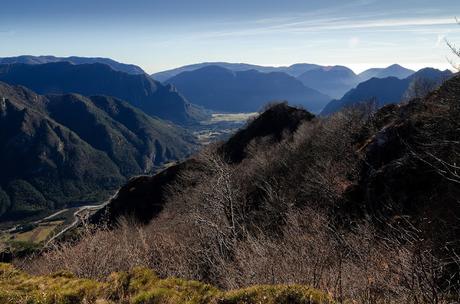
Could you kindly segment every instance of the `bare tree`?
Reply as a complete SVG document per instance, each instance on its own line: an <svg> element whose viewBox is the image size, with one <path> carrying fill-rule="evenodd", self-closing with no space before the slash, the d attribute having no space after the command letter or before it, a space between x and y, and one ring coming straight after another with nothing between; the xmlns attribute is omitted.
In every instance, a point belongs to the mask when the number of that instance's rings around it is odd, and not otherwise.
<svg viewBox="0 0 460 304"><path fill-rule="evenodd" d="M405 101L409 101L413 99L426 97L428 94L439 87L440 82L431 79L420 77L416 77L410 84L404 95L403 100Z"/></svg>
<svg viewBox="0 0 460 304"><path fill-rule="evenodd" d="M446 39L446 43L447 45L455 56L460 58L460 48L458 48L455 44L450 41ZM454 59L449 60L449 61L454 68L458 71L460 71L460 63L456 63ZM456 18L457 19L455 19L458 25L460 25L460 20Z"/></svg>
<svg viewBox="0 0 460 304"><path fill-rule="evenodd" d="M351 108L326 118L317 118L301 125L294 134L286 134L280 142L266 139L256 139L249 145L247 156L242 162L229 164L215 147L208 147L193 158L197 165L183 171L176 184L172 185L163 212L145 227L124 221L114 230L100 228L95 231L87 230L79 242L62 244L46 253L30 267L30 263L23 267L47 273L62 269L71 271L82 277L101 278L113 271L130 269L135 266L151 267L160 277L172 276L204 281L228 289L257 284L305 284L328 292L339 302L355 301L362 303L449 303L456 291L451 286L460 287L457 277L445 279L446 270L453 262L440 259L435 251L440 243L430 246L424 235L416 235L417 229L403 230L408 224L388 219L393 226L383 231L375 225L376 221L359 217L343 220L335 210L344 207L343 200L344 193L359 180L360 151L365 141L382 127L371 107ZM460 161L459 116L460 111L456 97L432 95L435 102L422 105L430 108L426 115L419 114L413 124L419 127L418 137L408 144L409 154L414 153L416 161L426 162L444 176L457 181ZM419 97L425 91L423 86L414 91ZM447 282L447 288L438 284Z"/></svg>

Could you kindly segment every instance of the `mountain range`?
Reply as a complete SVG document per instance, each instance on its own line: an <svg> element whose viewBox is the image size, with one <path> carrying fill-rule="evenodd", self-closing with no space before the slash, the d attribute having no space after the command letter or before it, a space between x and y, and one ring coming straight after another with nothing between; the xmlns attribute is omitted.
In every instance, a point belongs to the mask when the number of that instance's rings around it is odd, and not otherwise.
<svg viewBox="0 0 460 304"><path fill-rule="evenodd" d="M277 67L263 66L244 63L213 62L206 62L204 63L192 64L177 68L156 73L150 75L157 80L163 82L183 72L192 71L205 67L210 66L217 66L222 67L235 72L239 71L256 70L260 72L266 73L273 72L283 72L289 75L296 77L311 69L322 67L320 65L304 63L295 64L290 66L284 67Z"/></svg>
<svg viewBox="0 0 460 304"><path fill-rule="evenodd" d="M234 71L218 66L208 66L192 71L183 72L167 80L166 83L171 84L175 87L192 103L212 110L234 112L252 112L257 111L268 102L280 100L286 100L295 105L301 105L313 112L319 112L331 98L328 96L305 86L296 78L285 73L277 72L264 73L256 70Z"/></svg>
<svg viewBox="0 0 460 304"><path fill-rule="evenodd" d="M75 94L55 95L40 95L24 87L0 83L0 173L0 220L20 220L28 217L47 213L73 204L99 202L131 176L150 172L166 162L181 159L190 154L197 146L193 137L184 130L171 123L149 116L126 102L112 97L99 96L87 97Z"/></svg>
<svg viewBox="0 0 460 304"><path fill-rule="evenodd" d="M6 57L0 58L0 64L12 64L16 63L31 64L41 64L61 62L68 62L75 65L83 64L87 64L98 63L105 64L109 66L113 69L117 71L124 72L130 74L146 74L141 67L131 64L127 64L121 63L109 58L93 57L79 57L75 56L67 57L41 56L21 55L23 56L10 57Z"/></svg>
<svg viewBox="0 0 460 304"><path fill-rule="evenodd" d="M398 103L403 100L407 94L412 84L419 80L428 81L424 84L430 86L425 89L426 93L434 88L453 75L451 71L447 70L443 71L431 68L425 68L404 79L400 79L395 77L379 78L372 78L361 83L355 88L346 93L341 99L331 101L321 112L322 115L328 115L338 111L346 107L349 107L360 103L372 101L379 107L383 106L390 103ZM412 96L415 97L423 97L421 96Z"/></svg>
<svg viewBox="0 0 460 304"><path fill-rule="evenodd" d="M396 64L385 68L375 68L367 70L359 74L355 74L351 69L343 66L329 66L316 68L303 73L297 77L300 80L307 86L325 93L334 98L340 98L351 89L355 88L360 83L368 80L372 78L378 78L395 77L401 79L405 78L413 74L415 72Z"/></svg>
<svg viewBox="0 0 460 304"><path fill-rule="evenodd" d="M114 70L110 66L99 63L74 65L68 62L59 62L33 65L27 64L12 64L0 65L0 81L15 85L23 85L41 94L79 93L86 96L97 95L113 96L128 102L142 110L147 114L178 123L183 124L196 122L203 114L200 110L192 105L173 87L169 85L164 85L152 79L146 74L129 74Z"/></svg>
<svg viewBox="0 0 460 304"><path fill-rule="evenodd" d="M196 64L158 73L151 76L174 86L165 85L151 79L137 66L124 64L105 58L34 56L26 56L0 58L0 63L9 63L0 67L0 80L8 83L24 85L42 94L55 93L79 93L87 96L101 94L115 97L128 101L148 114L182 124L196 123L206 117L205 111L196 105L214 110L232 112L255 111L268 102L276 100L286 100L294 104L301 105L314 112L319 112L332 99L338 100L350 90L356 87L359 83L375 78L394 77L402 79L414 72L396 64L385 68L376 68L367 70L357 75L347 67L339 66L324 66L313 64L296 64L286 67L269 67L241 63L213 62ZM302 88L296 80L302 81ZM217 67L223 68L219 73Z"/></svg>
<svg viewBox="0 0 460 304"><path fill-rule="evenodd" d="M19 56L12 58L5 58L0 62L26 62L0 65L0 97L0 165L3 169L0 175L0 220L20 219L79 203L99 201L132 176L149 172L167 162L182 159L196 149L197 145L193 136L177 125L195 124L208 115L204 108L227 112L252 112L260 110L267 102L281 100L302 106L311 111L327 115L348 106L374 98L379 107L403 99L418 79L429 79L437 85L452 75L450 71L424 69L403 79L395 77L379 78L388 75L404 76L413 72L396 65L383 69L373 69L358 75L344 66L323 67L318 65L302 64L278 68L239 64L221 63L217 65L201 64L199 68L180 72L162 84L136 69L129 71L122 65L117 67L109 60L107 65L105 59L72 57L67 58ZM230 149L225 154L236 159L242 158L246 152L237 147L244 139L238 139L244 132L229 141ZM360 80L373 76L340 98L329 103L332 98L320 92L327 91L337 96Z"/></svg>
<svg viewBox="0 0 460 304"><path fill-rule="evenodd" d="M206 67L214 66L221 67L234 72L241 72L250 70L254 70L263 73L270 73L275 72L284 73L298 79L307 87L313 89L333 98L338 99L361 82L366 81L372 78L383 78L388 77L405 78L414 73L414 71L405 68L399 65L395 64L385 68L375 68L369 69L359 74L355 74L351 69L343 66L323 66L315 64L301 63L285 67L279 67L261 66L242 63L212 62L184 66L179 68L161 72L152 75L153 78L163 82L171 82L183 73L200 70Z"/></svg>

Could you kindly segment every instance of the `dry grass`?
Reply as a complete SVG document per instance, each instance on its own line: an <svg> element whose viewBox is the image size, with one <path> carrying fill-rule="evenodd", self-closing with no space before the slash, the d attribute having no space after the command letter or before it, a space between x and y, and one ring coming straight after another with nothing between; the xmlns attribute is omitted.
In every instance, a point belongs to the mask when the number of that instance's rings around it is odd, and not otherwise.
<svg viewBox="0 0 460 304"><path fill-rule="evenodd" d="M46 241L52 234L58 226L62 225L65 221L53 221L51 222L47 222L39 224L36 228L26 232L14 234L13 239L18 241L34 243L40 243Z"/></svg>
<svg viewBox="0 0 460 304"><path fill-rule="evenodd" d="M328 296L315 290L302 286L256 286L243 290L223 292L209 285L193 281L188 281L172 278L161 280L151 270L137 268L127 272L113 273L102 281L75 278L71 273L63 272L45 276L31 276L19 271L7 264L0 264L0 303L37 304L98 303L155 304L159 303L178 304L191 304L220 303L224 304L275 303L280 304L307 303L311 304L332 303Z"/></svg>

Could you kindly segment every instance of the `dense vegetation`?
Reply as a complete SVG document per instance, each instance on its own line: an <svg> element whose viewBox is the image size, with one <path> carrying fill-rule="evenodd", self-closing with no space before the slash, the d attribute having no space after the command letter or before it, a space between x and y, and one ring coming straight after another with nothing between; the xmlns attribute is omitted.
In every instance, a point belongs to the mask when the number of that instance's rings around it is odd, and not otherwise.
<svg viewBox="0 0 460 304"><path fill-rule="evenodd" d="M325 291L339 302L354 301L361 303L448 303L459 300L459 229L460 205L458 200L460 179L456 165L460 160L459 116L460 80L458 75L429 95L401 105L389 105L374 113L371 107L360 107L340 112L327 118L316 118L307 112L280 104L270 108L233 137L244 139L235 145L228 143L211 146L183 163L165 170L159 177L134 179L123 188L119 197L105 209L110 226L82 227L78 238L59 244L35 259L18 262L19 266L35 273L44 274L65 270L82 278L103 279L114 271L128 271L137 265L153 269L161 277L172 276L203 281L225 289L240 288L257 284L302 284ZM139 217L146 225L137 224L135 218L123 220L122 214ZM237 157L231 157L234 149L238 150ZM150 210L149 214L135 210Z"/></svg>
<svg viewBox="0 0 460 304"><path fill-rule="evenodd" d="M0 220L16 220L61 208L68 205L101 201L105 198L131 176L150 172L166 162L180 159L190 154L196 146L194 138L182 129L170 123L149 116L125 102L112 98L99 96L87 98L76 94L42 96L22 87L13 87L0 82L0 173Z"/></svg>

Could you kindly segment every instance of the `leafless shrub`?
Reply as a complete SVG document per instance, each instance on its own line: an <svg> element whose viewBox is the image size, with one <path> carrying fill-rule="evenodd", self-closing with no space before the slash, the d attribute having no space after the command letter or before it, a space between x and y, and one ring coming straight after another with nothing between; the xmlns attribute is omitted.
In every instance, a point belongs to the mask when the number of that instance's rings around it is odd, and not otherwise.
<svg viewBox="0 0 460 304"><path fill-rule="evenodd" d="M449 48L455 57L459 57L460 59L460 48L457 48L455 44L448 40L446 40L446 43ZM452 66L455 70L460 71L460 64L455 62L455 60L451 59L453 60L449 60ZM460 25L460 21L456 18L456 21L458 25Z"/></svg>
<svg viewBox="0 0 460 304"><path fill-rule="evenodd" d="M440 83L439 81L435 81L430 79L417 77L410 84L403 97L403 101L409 101L418 98L422 98L426 97L429 93L433 91L439 87Z"/></svg>
<svg viewBox="0 0 460 304"><path fill-rule="evenodd" d="M201 170L184 171L177 183L171 186L169 199L163 212L147 226L140 226L127 220L122 221L117 229L111 230L101 227L95 230L90 227L83 231L79 243L62 243L26 265L29 270L42 273L67 270L81 277L102 278L112 271L127 270L135 266L151 267L162 277L175 276L209 282L224 288L235 288L255 284L300 283L327 291L340 302L352 299L360 303L447 303L455 298L457 281L444 286L438 282L445 280L443 269L451 264L439 258L415 230L405 230L395 225L396 233L382 235L371 222L361 220L344 227L338 224L331 210L339 206L343 192L358 179L357 165L359 158L355 144L357 135L366 123L372 111L349 109L326 119L315 119L300 126L294 135L286 134L278 144L262 138L250 144L247 158L238 164L230 164L211 146L195 156Z"/></svg>
<svg viewBox="0 0 460 304"><path fill-rule="evenodd" d="M56 243L52 244L50 249L46 250L39 259L32 261L29 265L29 270L36 273L47 273L61 271L69 271L80 277L84 277L100 279L104 278L113 271L125 271L140 265L149 266L149 251L148 238L143 227L128 220L124 219L120 221L119 228L115 230L110 230L104 227L96 227L85 226L80 230L79 241L75 243L71 241L62 243Z"/></svg>

